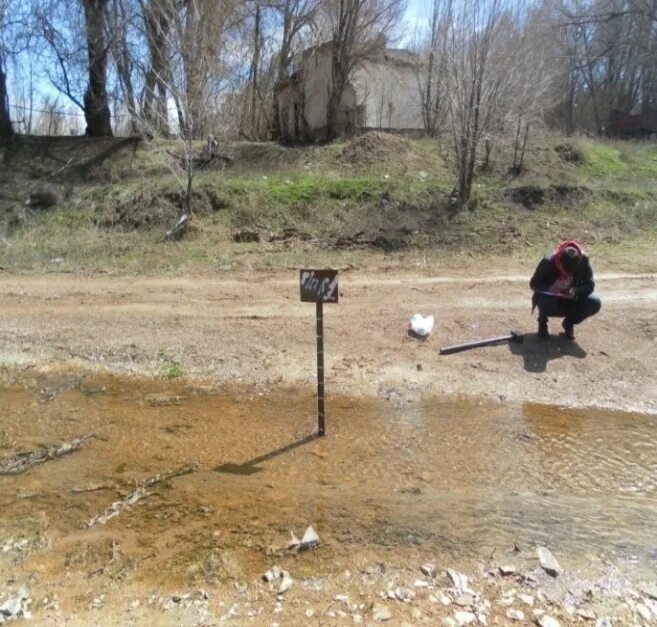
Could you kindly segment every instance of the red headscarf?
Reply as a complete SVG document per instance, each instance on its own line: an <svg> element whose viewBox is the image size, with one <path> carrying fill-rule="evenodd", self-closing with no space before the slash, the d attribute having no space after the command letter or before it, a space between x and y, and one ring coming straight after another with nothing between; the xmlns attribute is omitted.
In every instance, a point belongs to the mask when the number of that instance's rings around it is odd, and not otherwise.
<svg viewBox="0 0 657 627"><path fill-rule="evenodd" d="M553 263L559 275L559 278L567 278L571 276L563 267L561 261L561 257L564 250L568 248L574 248L578 251L580 256L584 256L584 251L581 245L577 241L571 240L563 243L558 246L553 253Z"/></svg>

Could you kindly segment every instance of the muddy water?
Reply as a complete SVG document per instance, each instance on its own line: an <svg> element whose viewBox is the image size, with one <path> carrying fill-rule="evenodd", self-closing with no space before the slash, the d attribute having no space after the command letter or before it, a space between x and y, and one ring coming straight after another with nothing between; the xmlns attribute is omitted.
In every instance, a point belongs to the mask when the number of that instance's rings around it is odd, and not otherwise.
<svg viewBox="0 0 657 627"><path fill-rule="evenodd" d="M314 440L315 404L311 390L209 390L178 383L61 375L26 380L0 390L0 457L90 433L97 436L71 456L38 466L19 476L0 476L0 547L9 547L2 569L13 563L55 578L66 568L90 574L107 568L108 561L140 578L162 582L250 577L283 552L291 529L299 534L311 523L325 542L312 568L330 568L331 561L349 555L413 550L452 560L476 560L518 546L548 545L567 562L582 563L601 552L650 570L657 565L657 417L592 410L569 410L532 404L515 408L463 399L428 398L408 404L330 396L326 438ZM144 479L191 462L199 463L197 471L158 485L150 496L104 525L81 527Z"/></svg>

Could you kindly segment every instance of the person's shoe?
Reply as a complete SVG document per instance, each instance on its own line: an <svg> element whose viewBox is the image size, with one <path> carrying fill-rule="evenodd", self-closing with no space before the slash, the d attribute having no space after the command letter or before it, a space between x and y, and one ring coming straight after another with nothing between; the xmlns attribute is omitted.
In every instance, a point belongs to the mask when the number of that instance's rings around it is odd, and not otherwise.
<svg viewBox="0 0 657 627"><path fill-rule="evenodd" d="M564 320L562 324L562 325L566 338L570 340L575 340L574 327L574 326L571 322Z"/></svg>
<svg viewBox="0 0 657 627"><path fill-rule="evenodd" d="M549 337L548 327L548 323L547 318L538 318L538 335L540 339L547 340Z"/></svg>

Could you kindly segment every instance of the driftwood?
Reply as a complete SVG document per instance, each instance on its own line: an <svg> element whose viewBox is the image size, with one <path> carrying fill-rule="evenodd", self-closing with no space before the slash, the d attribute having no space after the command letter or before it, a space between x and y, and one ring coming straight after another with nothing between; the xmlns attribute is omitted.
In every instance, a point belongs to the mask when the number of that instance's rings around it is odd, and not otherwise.
<svg viewBox="0 0 657 627"><path fill-rule="evenodd" d="M77 494L88 493L97 491L110 490L118 491L117 485L113 484L99 484L95 485L76 487L72 488L71 491L72 494Z"/></svg>
<svg viewBox="0 0 657 627"><path fill-rule="evenodd" d="M183 238L185 234L189 227L189 215L185 213L181 215L181 216L174 227L166 232L161 241L170 241L179 240Z"/></svg>
<svg viewBox="0 0 657 627"><path fill-rule="evenodd" d="M14 475L22 473L35 466L70 454L80 449L88 439L95 436L91 433L62 444L53 446L44 450L32 451L18 454L0 462L0 475Z"/></svg>
<svg viewBox="0 0 657 627"><path fill-rule="evenodd" d="M155 492L147 490L160 483L169 480L175 477L191 473L197 469L198 464L189 464L154 476L141 483L134 491L121 499L114 502L103 512L93 517L87 522L82 525L83 528L88 528L97 524L104 524L139 501L153 495Z"/></svg>

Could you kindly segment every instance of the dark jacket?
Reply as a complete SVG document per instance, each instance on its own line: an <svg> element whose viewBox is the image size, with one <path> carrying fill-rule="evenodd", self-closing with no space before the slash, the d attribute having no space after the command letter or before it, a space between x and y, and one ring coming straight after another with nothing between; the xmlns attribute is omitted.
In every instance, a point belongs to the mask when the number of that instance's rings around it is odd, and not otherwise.
<svg viewBox="0 0 657 627"><path fill-rule="evenodd" d="M530 288L535 291L549 291L550 286L559 278L559 272L554 262L554 253L543 258L539 263L530 281ZM575 289L575 298L585 297L591 294L594 290L593 273L590 264L588 256L583 254L579 265L573 277L572 287Z"/></svg>

